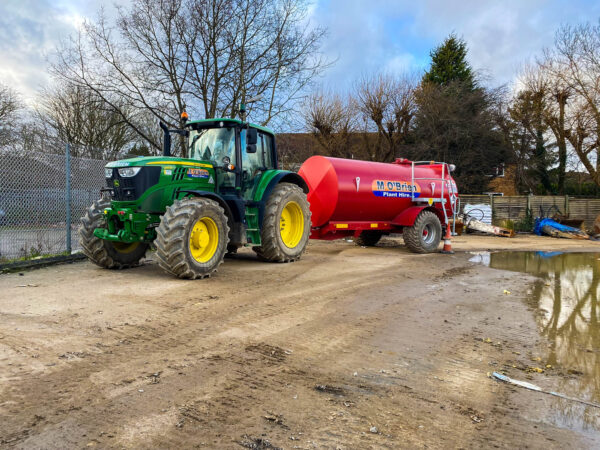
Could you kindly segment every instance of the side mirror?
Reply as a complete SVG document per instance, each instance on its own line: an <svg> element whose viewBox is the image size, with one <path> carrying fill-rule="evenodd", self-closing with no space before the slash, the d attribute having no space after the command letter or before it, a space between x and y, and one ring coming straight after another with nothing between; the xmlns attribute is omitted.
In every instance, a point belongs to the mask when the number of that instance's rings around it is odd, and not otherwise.
<svg viewBox="0 0 600 450"><path fill-rule="evenodd" d="M248 128L246 131L246 142L248 146L255 145L257 144L257 129L253 128ZM255 149L254 152L256 151Z"/></svg>
<svg viewBox="0 0 600 450"><path fill-rule="evenodd" d="M257 145L255 144L248 144L246 148L246 153L251 154L256 153L257 151Z"/></svg>

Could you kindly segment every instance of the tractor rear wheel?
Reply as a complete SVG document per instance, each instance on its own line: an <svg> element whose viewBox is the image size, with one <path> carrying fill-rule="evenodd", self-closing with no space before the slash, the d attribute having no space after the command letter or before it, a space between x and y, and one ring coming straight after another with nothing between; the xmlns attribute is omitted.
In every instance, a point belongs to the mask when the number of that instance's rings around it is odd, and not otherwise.
<svg viewBox="0 0 600 450"><path fill-rule="evenodd" d="M157 237L155 241L158 263L161 268L176 277L189 279L206 278L213 274L223 261L229 240L229 229L227 219L223 209L217 202L204 198L186 198L174 202L166 211L157 230Z"/></svg>
<svg viewBox="0 0 600 450"><path fill-rule="evenodd" d="M355 239L355 244L359 246L368 246L366 247L374 246L378 243L381 238L383 234L382 232L378 231L364 230L366 231L362 231L358 238Z"/></svg>
<svg viewBox="0 0 600 450"><path fill-rule="evenodd" d="M260 247L253 247L253 249L262 259L273 262L291 262L299 259L306 248L309 239L311 226L311 214L306 195L299 186L289 183L280 183L273 190L266 204L264 217L261 232L262 243Z"/></svg>
<svg viewBox="0 0 600 450"><path fill-rule="evenodd" d="M436 214L430 211L422 211L417 217L413 225L409 227L405 227L403 233L404 242L409 249L415 253L427 253L434 252L438 247L442 237L442 227L439 219Z"/></svg>
<svg viewBox="0 0 600 450"><path fill-rule="evenodd" d="M97 237L93 234L95 229L105 227L105 223L103 215L104 209L110 206L110 201L102 199L97 201L87 210L85 215L81 219L81 225L79 229L80 243L84 254L95 264L101 267L111 269L122 269L132 267L138 265L140 260L144 257L148 248L148 244L139 242L131 243L126 243L104 240Z"/></svg>

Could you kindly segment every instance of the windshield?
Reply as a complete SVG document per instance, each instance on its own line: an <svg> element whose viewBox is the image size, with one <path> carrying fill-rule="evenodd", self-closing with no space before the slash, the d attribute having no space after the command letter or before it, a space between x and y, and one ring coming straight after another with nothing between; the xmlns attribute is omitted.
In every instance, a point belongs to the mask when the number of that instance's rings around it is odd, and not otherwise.
<svg viewBox="0 0 600 450"><path fill-rule="evenodd" d="M189 146L188 153L190 158L201 160L210 161L215 165L224 165L223 157L229 157L230 163L235 163L235 128L211 128L209 129L191 130L189 137Z"/></svg>

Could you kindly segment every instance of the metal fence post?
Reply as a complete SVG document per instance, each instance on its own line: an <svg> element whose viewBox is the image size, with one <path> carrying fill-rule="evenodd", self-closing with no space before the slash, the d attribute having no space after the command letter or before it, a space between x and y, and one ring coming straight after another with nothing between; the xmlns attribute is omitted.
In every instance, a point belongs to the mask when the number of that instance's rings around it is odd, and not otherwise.
<svg viewBox="0 0 600 450"><path fill-rule="evenodd" d="M71 170L70 157L70 146L68 142L66 143L65 160L66 186L66 250L68 254L71 254L72 249L71 240L71 185L70 174Z"/></svg>

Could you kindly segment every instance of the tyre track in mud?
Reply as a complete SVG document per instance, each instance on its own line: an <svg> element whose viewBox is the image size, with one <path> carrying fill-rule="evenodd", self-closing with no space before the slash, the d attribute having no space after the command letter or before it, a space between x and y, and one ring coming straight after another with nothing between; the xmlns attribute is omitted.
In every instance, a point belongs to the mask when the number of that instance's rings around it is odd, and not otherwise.
<svg viewBox="0 0 600 450"><path fill-rule="evenodd" d="M524 420L515 412L526 406L514 399L519 395L482 377L490 360L500 360L496 349L473 340L487 333L516 347L532 336L492 322L494 287L509 279L490 272L472 272L464 257L414 256L385 240L384 247L360 249L342 242L311 245L304 259L292 265L260 264L245 253L223 265L217 277L199 282L185 282L163 277L154 263L126 272L105 272L83 263L70 270L52 268L26 275L41 287L28 289L27 301L32 303L50 290L43 285L50 273L73 286L65 289L64 299L31 318L31 333L10 335L10 346L22 354L1 353L13 366L0 366L5 391L0 391L0 443L9 448L63 447L142 448L173 447L236 448L268 441L278 447L364 448L441 447L451 441L468 447L485 445L520 446L519 432L546 447L578 441L573 434L545 426L535 430L530 419ZM1 308L0 317L26 324L17 307ZM480 289L465 300L458 295L465 283ZM37 351L28 344L42 342L45 335L51 341ZM0 277L0 287L9 285Z"/></svg>
<svg viewBox="0 0 600 450"><path fill-rule="evenodd" d="M155 325L151 322L147 324L117 328L111 326L112 344L103 339L99 353L89 353L83 358L70 361L62 368L40 377L12 380L12 385L3 396L8 404L19 404L19 415L39 416L40 405L38 399L44 399L45 404L55 409L55 418L51 420L56 423L63 417L74 417L73 412L86 407L95 398L114 398L106 390L106 386L118 383L119 376L103 377L103 372L116 373L136 365L141 371L144 360L153 359L162 354L169 354L170 358L181 359L192 358L203 352L216 353L230 353L234 350L225 341L235 338L259 340L285 329L310 320L320 313L324 306L322 302L335 293L333 300L346 294L381 282L390 276L376 273L381 268L375 267L370 274L363 269L345 272L344 279L351 282L340 288L341 277L333 279L325 274L319 275L319 267L313 267L298 276L300 286L298 290L287 278L271 286L275 292L291 292L285 295L285 304L276 298L270 303L255 303L257 295L250 287L248 292L225 305L225 310L213 310L209 307L197 311L195 307L184 306L173 311ZM5 423L9 437L4 440L9 442L12 436L27 436L17 424L11 425L9 419ZM183 346L186 348L183 354L173 355L173 350ZM301 282L306 276L312 280L308 287ZM226 324L218 324L224 314L228 316ZM248 324L252 324L246 333L230 332L248 328ZM330 347L336 343L335 339L329 342ZM344 340L343 335L339 335L338 341ZM8 409L11 415L18 411ZM281 307L289 311L281 313ZM329 260L321 264L331 264ZM181 298L181 293L174 296Z"/></svg>

